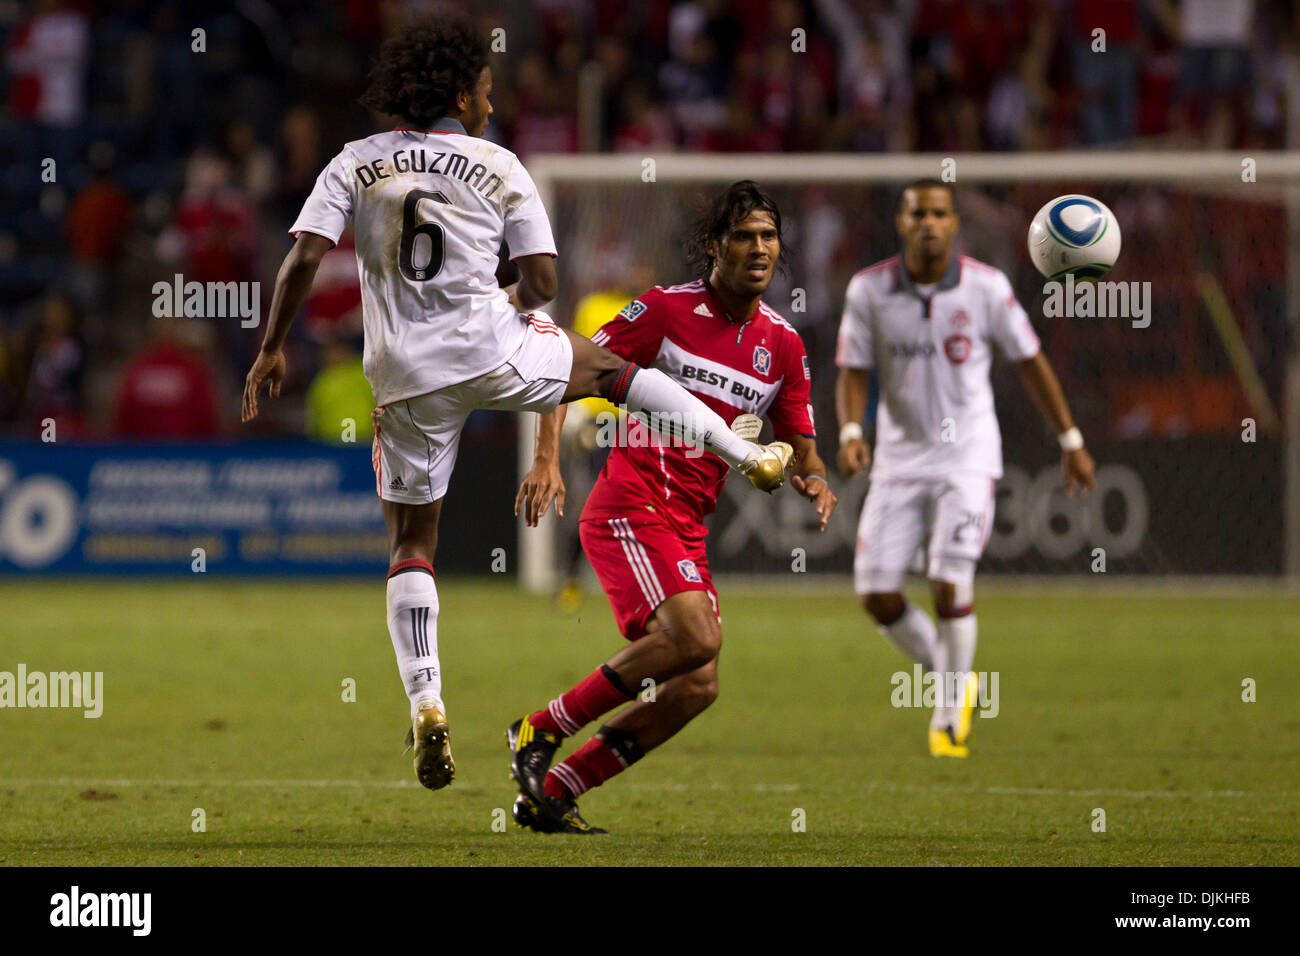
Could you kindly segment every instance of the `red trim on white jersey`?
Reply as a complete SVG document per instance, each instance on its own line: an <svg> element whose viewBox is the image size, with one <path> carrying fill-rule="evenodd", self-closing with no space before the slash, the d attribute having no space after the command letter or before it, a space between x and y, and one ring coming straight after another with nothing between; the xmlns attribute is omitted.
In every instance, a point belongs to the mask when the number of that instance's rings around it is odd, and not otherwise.
<svg viewBox="0 0 1300 956"><path fill-rule="evenodd" d="M888 268L892 268L897 262L899 257L895 255L868 266L860 270L852 276L853 279Z"/></svg>
<svg viewBox="0 0 1300 956"><path fill-rule="evenodd" d="M423 130L416 128L396 127L391 131L406 131L417 132L425 134L433 134L460 135L464 136L468 135L467 133L453 130Z"/></svg>
<svg viewBox="0 0 1300 956"><path fill-rule="evenodd" d="M527 316L529 326L532 330L542 334L551 334L561 338L562 333L552 320L540 318L533 314Z"/></svg>
<svg viewBox="0 0 1300 956"><path fill-rule="evenodd" d="M963 265L969 265L988 274L997 275L1001 275L1001 271L988 264L963 254L959 256L959 262Z"/></svg>

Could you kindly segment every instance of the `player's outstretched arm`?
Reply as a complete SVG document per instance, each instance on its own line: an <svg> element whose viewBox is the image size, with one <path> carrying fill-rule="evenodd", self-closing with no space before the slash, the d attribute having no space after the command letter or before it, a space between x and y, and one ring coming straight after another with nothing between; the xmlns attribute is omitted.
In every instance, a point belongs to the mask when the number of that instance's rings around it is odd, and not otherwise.
<svg viewBox="0 0 1300 956"><path fill-rule="evenodd" d="M559 466L560 442L567 406L562 404L552 412L540 416L533 464L522 483L516 498L514 513L517 517L523 508L527 527L535 527L554 499L557 513L562 518L566 491Z"/></svg>
<svg viewBox="0 0 1300 956"><path fill-rule="evenodd" d="M1037 406L1056 431L1063 452L1062 458L1067 494L1073 494L1076 487L1086 495L1095 488L1095 465L1091 456L1083 446L1083 439L1075 425L1061 386L1045 356L1040 351L1033 357L1016 363L1025 388Z"/></svg>
<svg viewBox="0 0 1300 956"><path fill-rule="evenodd" d="M520 257L514 261L520 272L520 280L506 289L511 301L519 312L527 313L540 308L552 300L558 292L558 280L554 257L547 254L535 254Z"/></svg>
<svg viewBox="0 0 1300 956"><path fill-rule="evenodd" d="M804 435L796 434L782 438L794 448L794 473L791 478L791 485L794 490L810 500L815 505L820 521L819 531L824 531L837 503L837 498L830 489L826 468L817 451L815 440Z"/></svg>
<svg viewBox="0 0 1300 956"><path fill-rule="evenodd" d="M867 406L869 393L869 376L868 369L841 368L835 386L837 416L840 430L840 447L837 456L837 465L843 477L850 478L867 468L871 460L871 449L863 438L861 423Z"/></svg>
<svg viewBox="0 0 1300 956"><path fill-rule="evenodd" d="M242 403L242 422L249 422L258 414L257 395L264 383L268 385L268 396L278 398L285 373L285 364L282 348L293 319L307 297L322 258L334 245L330 239L303 231L284 260L277 276L273 293L267 330L259 354L247 376Z"/></svg>

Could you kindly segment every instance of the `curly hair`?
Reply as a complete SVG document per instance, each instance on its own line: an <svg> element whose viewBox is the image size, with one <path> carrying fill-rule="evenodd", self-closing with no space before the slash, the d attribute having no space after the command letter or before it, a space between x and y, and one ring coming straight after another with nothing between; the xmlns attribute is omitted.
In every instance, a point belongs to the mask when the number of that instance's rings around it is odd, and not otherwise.
<svg viewBox="0 0 1300 956"><path fill-rule="evenodd" d="M383 44L369 75L369 86L358 102L362 105L393 116L402 116L419 125L429 126L443 116L456 114L456 95L465 92L473 93L488 59L486 43L476 34L470 17L457 13L443 13L418 19Z"/></svg>
<svg viewBox="0 0 1300 956"><path fill-rule="evenodd" d="M782 250L777 267L784 273L786 259L785 238L782 232L782 218L776 202L751 179L732 183L727 189L715 196L701 209L687 235L685 245L688 262L694 272L707 278L713 269L714 258L708 251L709 244L722 242L733 227L754 211L769 212L775 225Z"/></svg>

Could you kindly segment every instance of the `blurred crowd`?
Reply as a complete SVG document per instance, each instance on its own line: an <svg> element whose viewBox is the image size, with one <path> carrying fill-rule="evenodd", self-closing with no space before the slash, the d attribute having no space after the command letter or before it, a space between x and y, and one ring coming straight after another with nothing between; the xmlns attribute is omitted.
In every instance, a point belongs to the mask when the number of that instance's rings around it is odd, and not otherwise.
<svg viewBox="0 0 1300 956"><path fill-rule="evenodd" d="M236 433L237 392L263 330L235 322L160 318L153 286L160 281L258 282L263 318L291 223L323 165L344 141L368 135L380 120L356 104L371 57L384 37L428 4L357 0L255 3L42 0L0 5L0 341L0 433L27 436L54 416L63 435L209 437ZM943 151L1093 148L1280 148L1285 144L1286 68L1300 34L1300 13L1290 0L634 0L476 0L463 4L494 44L495 112L488 134L523 156L552 151ZM290 401L272 404L251 434L307 433L337 441L339 414L354 408L359 441L369 434L368 407L360 367L360 299L350 239L329 254L288 345ZM819 290L824 315L834 315L840 291Z"/></svg>

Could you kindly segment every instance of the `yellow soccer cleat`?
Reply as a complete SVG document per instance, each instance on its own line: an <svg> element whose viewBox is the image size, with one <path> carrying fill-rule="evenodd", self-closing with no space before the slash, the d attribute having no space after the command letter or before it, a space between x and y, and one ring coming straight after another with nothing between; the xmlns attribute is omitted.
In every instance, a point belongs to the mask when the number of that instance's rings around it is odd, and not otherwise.
<svg viewBox="0 0 1300 956"><path fill-rule="evenodd" d="M935 757L945 757L966 758L969 754L968 747L955 741L952 728L929 728L929 746L930 754Z"/></svg>
<svg viewBox="0 0 1300 956"><path fill-rule="evenodd" d="M455 770L449 742L449 726L445 715L432 702L422 702L412 722L412 728L407 735L407 748L414 748L413 766L417 777L422 785L431 790L442 789L453 782Z"/></svg>
<svg viewBox="0 0 1300 956"><path fill-rule="evenodd" d="M554 601L555 608L563 614L574 614L580 609L583 597L582 590L577 578L569 578L565 583L563 587L556 595Z"/></svg>
<svg viewBox="0 0 1300 956"><path fill-rule="evenodd" d="M974 672L968 672L962 689L958 711L958 721L953 734L955 742L959 745L966 745L972 733L974 715L979 705L979 689L978 678Z"/></svg>
<svg viewBox="0 0 1300 956"><path fill-rule="evenodd" d="M757 450L748 457L738 466L738 470L747 477L754 486L760 490L771 493L784 484L787 472L793 457L793 447L786 443L780 441L757 446Z"/></svg>

